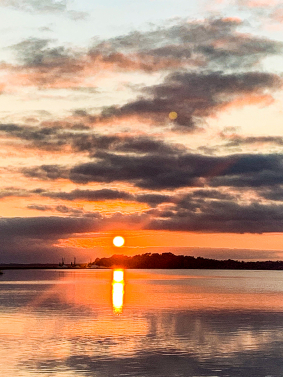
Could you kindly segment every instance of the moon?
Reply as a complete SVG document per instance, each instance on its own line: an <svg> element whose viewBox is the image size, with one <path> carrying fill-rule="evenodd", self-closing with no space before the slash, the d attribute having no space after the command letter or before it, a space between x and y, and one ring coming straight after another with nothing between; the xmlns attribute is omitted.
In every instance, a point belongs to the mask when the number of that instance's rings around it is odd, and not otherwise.
<svg viewBox="0 0 283 377"><path fill-rule="evenodd" d="M113 242L114 246L118 247L122 247L124 245L125 241L123 237L121 236L117 236L113 238Z"/></svg>

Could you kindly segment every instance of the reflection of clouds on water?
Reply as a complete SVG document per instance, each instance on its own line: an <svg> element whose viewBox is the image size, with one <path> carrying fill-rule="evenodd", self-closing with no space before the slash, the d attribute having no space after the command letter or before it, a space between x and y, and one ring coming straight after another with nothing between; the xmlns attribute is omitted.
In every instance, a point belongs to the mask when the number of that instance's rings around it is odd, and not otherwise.
<svg viewBox="0 0 283 377"><path fill-rule="evenodd" d="M252 351L241 352L222 358L216 357L199 359L194 353L181 353L172 348L161 351L151 352L147 349L129 357L126 356L116 357L111 356L104 358L94 355L73 355L69 356L65 359L63 364L55 360L46 360L37 364L37 370L49 370L61 368L67 368L74 375L108 377L126 375L134 377L143 376L149 377L158 376L163 377L182 376L186 377L195 376L227 376L240 377L247 376L251 377L282 376L283 361L282 360L282 349L274 349L273 353L268 355L263 351L254 352Z"/></svg>
<svg viewBox="0 0 283 377"><path fill-rule="evenodd" d="M258 312L250 313L231 313L223 311L224 312L191 312L169 313L158 316L151 316L149 319L149 347L162 349L161 345L169 348L173 343L178 352L186 353L192 353L200 359L219 357L232 357L238 353L252 351L250 352L265 351L269 353L275 343L283 342L283 336L282 323L283 315L275 313L262 313ZM143 346L146 347L146 341Z"/></svg>
<svg viewBox="0 0 283 377"><path fill-rule="evenodd" d="M107 377L127 375L133 377L190 377L194 376L239 377L282 377L283 373L283 324L282 294L276 290L274 294L266 297L261 293L253 293L255 304L246 300L252 293L252 288L247 294L226 292L227 279L223 279L223 289L207 287L201 277L197 279L187 279L186 284L179 282L177 276L171 278L169 273L158 276L152 272L141 279L134 279L135 272L127 272L127 279L113 278L112 271L79 271L66 273L58 281L58 272L54 273L53 285L35 284L25 284L24 280L16 284L6 284L0 292L0 353L7 363L1 368L5 377L40 375L46 373L60 377L84 376ZM264 310L273 297L273 306L268 310ZM260 306L260 300L265 297L266 301ZM241 279L236 279L240 288L242 283ZM115 284L122 284L116 292ZM27 309L22 312L19 303ZM220 276L216 284L221 285Z"/></svg>
<svg viewBox="0 0 283 377"><path fill-rule="evenodd" d="M282 325L283 313L264 313L254 312L240 313L210 312L174 312L165 313L151 313L143 316L139 313L125 313L109 324L113 327L107 336L103 336L103 332L96 332L102 319L96 323L92 333L66 333L67 327L61 334L67 349L71 350L59 358L54 349L53 357L49 350L35 359L31 358L26 364L28 368L36 371L66 369L76 375L106 377L123 375L152 377L153 376L167 377L178 376L223 376L248 377L282 376L283 364L282 356L283 336ZM135 325L136 316L147 323L147 329L144 333L132 332L127 336L125 331L115 333L115 328L119 328L120 318L128 328ZM127 326L127 318L130 322Z"/></svg>

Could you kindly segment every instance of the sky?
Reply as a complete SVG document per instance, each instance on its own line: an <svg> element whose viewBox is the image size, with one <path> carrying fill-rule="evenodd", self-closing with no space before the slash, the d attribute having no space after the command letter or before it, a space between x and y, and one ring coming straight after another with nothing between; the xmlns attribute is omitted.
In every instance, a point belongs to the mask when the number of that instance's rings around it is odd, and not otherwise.
<svg viewBox="0 0 283 377"><path fill-rule="evenodd" d="M165 252L221 259L256 260L283 260L283 93L282 89L283 43L283 4L277 0L201 0L146 0L139 2L124 0L0 0L0 144L0 234L1 238L0 263L59 262L63 256L68 263L75 257L78 262L92 261L96 258L121 253L128 255ZM117 234L125 237L125 245L120 249L113 247L112 240Z"/></svg>

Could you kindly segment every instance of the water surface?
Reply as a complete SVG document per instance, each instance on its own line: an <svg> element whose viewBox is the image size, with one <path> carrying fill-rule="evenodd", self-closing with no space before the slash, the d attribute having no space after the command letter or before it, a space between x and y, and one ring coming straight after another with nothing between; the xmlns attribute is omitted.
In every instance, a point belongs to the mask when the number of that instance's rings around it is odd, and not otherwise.
<svg viewBox="0 0 283 377"><path fill-rule="evenodd" d="M1 375L9 377L32 376L82 376L109 377L113 376L152 377L197 376L222 377L227 376L244 377L283 376L283 271L166 270L126 270L123 281L113 281L112 270L10 270L0 277L0 358Z"/></svg>

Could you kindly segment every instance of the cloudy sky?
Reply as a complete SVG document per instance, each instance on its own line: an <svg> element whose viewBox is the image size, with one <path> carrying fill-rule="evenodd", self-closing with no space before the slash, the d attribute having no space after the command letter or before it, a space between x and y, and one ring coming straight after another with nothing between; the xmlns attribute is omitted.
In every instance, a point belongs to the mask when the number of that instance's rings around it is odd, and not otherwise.
<svg viewBox="0 0 283 377"><path fill-rule="evenodd" d="M224 259L256 260L283 259L283 83L281 69L283 65L283 6L280 0L202 0L148 0L140 1L118 0L0 0L1 33L0 84L0 172L0 230L1 240L0 263L19 262L59 262L63 256L68 263L75 256L82 262L117 253L132 255L148 252L167 252ZM115 235L125 236L126 243L122 250L113 248L112 239Z"/></svg>

